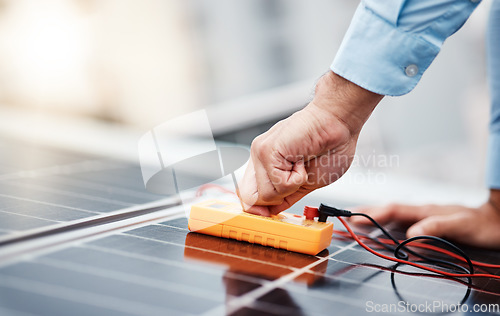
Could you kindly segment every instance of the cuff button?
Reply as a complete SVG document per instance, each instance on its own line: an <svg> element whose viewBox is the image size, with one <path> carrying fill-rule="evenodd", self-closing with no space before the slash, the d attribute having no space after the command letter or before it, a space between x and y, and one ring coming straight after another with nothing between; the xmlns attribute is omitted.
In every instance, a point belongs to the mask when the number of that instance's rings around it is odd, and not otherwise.
<svg viewBox="0 0 500 316"><path fill-rule="evenodd" d="M405 69L405 74L409 77L413 77L418 74L418 66L414 64L409 64Z"/></svg>

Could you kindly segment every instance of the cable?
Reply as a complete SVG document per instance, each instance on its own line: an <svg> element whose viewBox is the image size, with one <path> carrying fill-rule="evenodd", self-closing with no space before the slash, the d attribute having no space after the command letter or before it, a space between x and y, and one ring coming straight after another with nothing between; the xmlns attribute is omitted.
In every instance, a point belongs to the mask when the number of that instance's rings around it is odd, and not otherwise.
<svg viewBox="0 0 500 316"><path fill-rule="evenodd" d="M391 272L391 284L394 291L399 300L399 301L408 302L408 300L404 299L400 292L399 291L396 285L395 278L395 272L397 268L400 264L396 263L393 268ZM472 291L473 286L471 277L468 277L468 283L463 285L467 285L467 289L462 299L458 304L462 305L463 304L467 301ZM442 312L437 314L448 314L448 312L446 312L442 311Z"/></svg>
<svg viewBox="0 0 500 316"><path fill-rule="evenodd" d="M445 249L432 245L418 242L414 242L409 246L413 247L430 250L444 254L466 263L467 262L463 257ZM362 239L366 239L379 245L389 250L393 251L396 249L392 247L387 247L387 244L394 244L393 240L381 238L373 238L365 234L359 233L355 233ZM479 261L471 260L472 264L477 268L484 270L484 268L493 268L500 269L500 265L481 262ZM334 234L344 237L349 237L352 239L351 235L348 232L339 230L334 230ZM399 240L400 244L403 240Z"/></svg>
<svg viewBox="0 0 500 316"><path fill-rule="evenodd" d="M462 267L454 263L448 261L432 258L415 252L404 246L415 240L421 240L425 239L430 240L441 243L447 246L464 259L469 266L469 273L472 274L474 273L474 268L472 263L469 257L459 248L453 244L441 238L433 236L419 236L408 239L402 242L398 241L377 222L373 218L366 214L360 213L351 213L350 216L362 216L368 219L397 245L394 251L395 257L400 259L407 260L409 259L407 254L401 251L402 248L404 251L409 253L426 261L447 266L451 266L455 268L461 269Z"/></svg>
<svg viewBox="0 0 500 316"><path fill-rule="evenodd" d="M404 246L409 242L405 242L403 245L396 239L376 221L368 215L363 213L351 213L350 211L336 208L328 205L320 204L320 206L317 210L318 214L318 221L324 222L328 216L344 217L361 216L366 218L372 222L375 226L381 230L384 235L394 242L397 246L394 250L395 257L401 259L406 260L410 259L407 253L409 253L424 260L438 265L447 266L462 270L462 267L454 263L448 261L432 258L415 252ZM432 236L422 236L418 239L428 239L436 241L446 245L465 259L469 266L469 273L474 273L473 266L468 257L464 252L454 245L447 241L438 237Z"/></svg>
<svg viewBox="0 0 500 316"><path fill-rule="evenodd" d="M473 267L472 262L464 252L454 245L447 241L438 237L432 236L420 236L401 242L401 243L389 234L385 229L381 229L384 234L389 237L391 241L398 245L395 252L395 258L387 256L372 249L362 242L360 239L352 230L342 217L350 217L354 215L366 217L379 228L383 228L377 222L366 214L360 213L351 213L350 211L339 209L321 204L317 211L318 221L325 222L328 216L336 216L346 228L354 240L366 250L379 257L388 260L400 263L404 263L424 270L451 277L485 277L497 279L500 279L500 276L489 274L481 274L473 273ZM469 265L470 270L464 270L465 268L447 261L434 259L426 260L431 262L445 264L469 272L467 273L452 273L432 268L407 260L401 259L402 256L398 254L401 248L403 248L410 253L414 252L405 247L406 244L419 239L430 239L438 241L448 246L460 256L462 256ZM310 217L313 208L309 208L308 212ZM428 257L417 254L418 257L428 258Z"/></svg>
<svg viewBox="0 0 500 316"><path fill-rule="evenodd" d="M500 279L500 276L491 274L470 274L452 273L432 268L419 264L409 261L391 257L380 253L372 249L362 242L357 235L353 232L351 228L342 217L337 217L338 219L344 226L348 231L354 240L362 247L366 250L375 255L379 257L390 261L407 264L418 268L427 271L432 272L450 277L475 277Z"/></svg>
<svg viewBox="0 0 500 316"><path fill-rule="evenodd" d="M383 240L383 239L369 237L368 235L361 233L357 233L357 235L363 239L369 240L369 241L374 243L380 246L380 247L391 251L394 252L395 248L389 245L393 244L392 245L394 244L391 240L387 239ZM352 240L352 238L348 232L333 229L333 233L342 237L346 239Z"/></svg>
<svg viewBox="0 0 500 316"><path fill-rule="evenodd" d="M470 259L465 253L464 251L450 242L444 239L434 236L428 236L422 235L424 236L418 236L412 237L407 239L402 242L396 247L395 252L396 257L397 257L398 251L402 248L407 244L413 241L418 240L424 240L422 239L432 240L446 245L452 249L459 255L463 257L467 262L469 266L469 268L470 274L474 274L474 270L473 265Z"/></svg>
<svg viewBox="0 0 500 316"><path fill-rule="evenodd" d="M376 221L368 215L363 213L352 213L348 211L321 204L319 208L309 207L304 208L307 213L306 218L318 217L318 221L325 222L328 216L336 216L346 228L352 237L358 244L371 253L384 259L413 266L428 271L450 277L487 277L496 279L500 279L500 276L487 273L483 274L474 273L474 265L499 269L500 265L490 264L471 260L461 249L449 242L441 238L433 236L418 236L402 241L396 239ZM392 250L394 252L395 258L384 255L372 249L362 242L345 221L340 217L350 217L353 216L363 216L372 222L375 226L381 230L383 234L389 238L383 242L367 237L385 248ZM437 241L447 246L454 251L451 251L435 246L422 243L414 243L415 247L425 248L443 253L468 264L469 270L461 266L451 262L443 260L431 258L415 252L405 246L408 244L423 239ZM408 260L408 256L407 252L426 261L436 264L449 266L467 272L465 273L452 273L428 267ZM235 193L221 186L213 184L209 184L201 187L197 192L197 196L202 195L205 190L212 188L220 190L226 193ZM391 243L397 247L393 248L386 244Z"/></svg>

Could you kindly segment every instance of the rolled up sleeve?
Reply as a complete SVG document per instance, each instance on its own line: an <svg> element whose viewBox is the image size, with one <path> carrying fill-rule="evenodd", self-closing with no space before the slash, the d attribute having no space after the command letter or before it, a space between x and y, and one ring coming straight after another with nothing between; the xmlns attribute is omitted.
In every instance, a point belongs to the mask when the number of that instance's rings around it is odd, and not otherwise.
<svg viewBox="0 0 500 316"><path fill-rule="evenodd" d="M384 95L398 96L410 92L417 84L422 76L439 52L443 42L463 25L480 1L471 0L365 0L360 3L357 9L347 32L331 66L331 70L346 79L370 91Z"/></svg>

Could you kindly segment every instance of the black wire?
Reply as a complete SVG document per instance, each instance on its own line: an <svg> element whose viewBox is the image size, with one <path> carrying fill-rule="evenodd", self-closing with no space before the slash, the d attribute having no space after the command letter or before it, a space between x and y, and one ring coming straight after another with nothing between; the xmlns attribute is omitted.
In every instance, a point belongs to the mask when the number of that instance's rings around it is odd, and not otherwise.
<svg viewBox="0 0 500 316"><path fill-rule="evenodd" d="M398 250L394 249L394 255L398 258L404 260L408 260L409 257L407 253L409 253L415 256L425 260L443 264L447 264L447 262L442 260L434 259L428 257L417 253L406 247L399 247ZM366 218L372 222L376 227L382 231L382 233L390 239L398 246L400 245L400 242L389 233L388 231L369 215L362 213L351 213L351 216L361 216ZM404 253L402 250L400 249L404 249Z"/></svg>
<svg viewBox="0 0 500 316"><path fill-rule="evenodd" d="M399 300L407 303L409 302L405 299L403 297L396 287L395 276L395 272L400 272L396 269L402 264L400 263L396 263L392 268L390 279L391 279L391 284L395 293ZM463 281L460 280L456 278L452 278L465 285L467 285L467 289L463 297L459 303L459 305L463 305L468 299L472 291L472 286L473 286L471 277L467 277L468 281L467 283L462 283ZM422 314L432 314L436 315L443 314L447 314L451 312L429 313L425 312ZM467 271L466 268L461 267L462 270ZM425 274L423 275L427 275L429 274Z"/></svg>
<svg viewBox="0 0 500 316"><path fill-rule="evenodd" d="M382 233L390 239L397 245L395 249L393 249L395 257L404 260L408 260L408 253L420 258L424 260L435 264L442 265L455 268L456 269L464 271L468 274L473 274L474 272L473 265L470 259L465 252L455 245L448 241L444 239L434 236L418 236L410 238L400 242L395 238L384 228L375 220L370 216L366 214L362 213L351 213L350 216L361 216L366 218L372 222L376 227L382 231ZM469 270L459 265L449 261L431 258L427 256L417 253L406 247L407 244L416 240L421 240L425 239L439 242L446 245L450 248L456 253L462 257L468 262Z"/></svg>
<svg viewBox="0 0 500 316"><path fill-rule="evenodd" d="M367 234L361 233L355 233L359 236L362 236L368 239L372 242L377 244L382 247L393 252L395 251L395 247L393 247L387 244L380 241L376 238L371 237ZM340 236L346 239L351 239L352 241L352 237L342 236Z"/></svg>
<svg viewBox="0 0 500 316"><path fill-rule="evenodd" d="M355 233L359 236L362 236L368 239L372 242L377 244L388 250L392 251L398 259L408 260L401 256L396 255L402 253L401 249L396 247L392 247L380 241L375 238L371 237L367 234L361 233ZM469 270L464 270L465 268L457 264L447 261L435 259L429 259L434 263L439 263L443 265L450 266L459 270L466 271L465 273L469 273ZM426 260L421 262L427 262L427 264L429 260ZM435 237L431 235L432 239ZM491 272L487 271L485 272L489 273Z"/></svg>
<svg viewBox="0 0 500 316"><path fill-rule="evenodd" d="M424 236L417 236L409 238L400 243L396 248L395 253L396 257L398 251L407 244L414 241L419 240L423 240L425 239L434 241L442 243L446 245L450 248L456 253L464 258L467 262L469 266L469 274L473 274L474 272L474 268L471 260L470 259L463 250L458 247L452 243L444 239L434 236L428 236L422 235Z"/></svg>
<svg viewBox="0 0 500 316"><path fill-rule="evenodd" d="M374 243L375 243L384 248L393 252L397 249L394 247L392 247L380 241L376 238L372 237L367 234L357 232L359 233L355 233L359 236L362 236L367 239ZM479 266L474 268L474 271L478 271L476 270L478 269L488 274L493 274L493 272L491 270L484 267ZM349 237L345 236L347 237L341 236L344 238L349 239ZM353 238L351 237L350 237L351 239ZM461 265L460 268L462 268Z"/></svg>
<svg viewBox="0 0 500 316"><path fill-rule="evenodd" d="M418 236L407 239L401 243L395 238L376 221L369 215L362 213L351 213L350 211L329 206L321 203L318 209L319 214L318 219L319 222L325 222L328 216L344 217L361 216L366 218L382 231L382 233L394 242L397 247L394 250L394 256L399 259L406 260L409 258L408 253L413 255L426 261L433 264L451 267L460 270L469 272L469 274L473 274L473 266L469 257L459 248L453 244L441 238L433 236ZM469 265L470 271L467 270L461 266L452 262L444 260L431 258L413 251L405 246L407 244L415 240L423 240L421 239L433 240L445 244L456 253L464 258Z"/></svg>
<svg viewBox="0 0 500 316"><path fill-rule="evenodd" d="M379 230L381 230L384 235L393 241L396 245L400 244L398 240L393 237L387 230L371 217L369 215L362 213L351 213L350 216L361 216L366 218L372 222ZM399 251L400 255L401 255L400 259L407 260L409 255L402 251ZM404 250L410 253L415 254L410 250L405 247ZM395 251L395 249L392 250Z"/></svg>

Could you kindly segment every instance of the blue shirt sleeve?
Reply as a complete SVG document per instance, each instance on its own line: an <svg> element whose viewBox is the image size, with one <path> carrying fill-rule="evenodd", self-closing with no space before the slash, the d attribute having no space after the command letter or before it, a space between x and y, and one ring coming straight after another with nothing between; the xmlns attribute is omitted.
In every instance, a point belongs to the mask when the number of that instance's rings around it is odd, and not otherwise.
<svg viewBox="0 0 500 316"><path fill-rule="evenodd" d="M488 145L487 181L488 187L495 189L500 189L500 0L495 0L492 4L490 14L487 38L487 59L489 82L490 87L491 105L490 134Z"/></svg>
<svg viewBox="0 0 500 316"><path fill-rule="evenodd" d="M379 94L396 96L408 93L415 87L425 71L440 51L442 43L462 26L481 0L362 0L356 11L350 26L331 66L332 71L352 82L368 90Z"/></svg>

